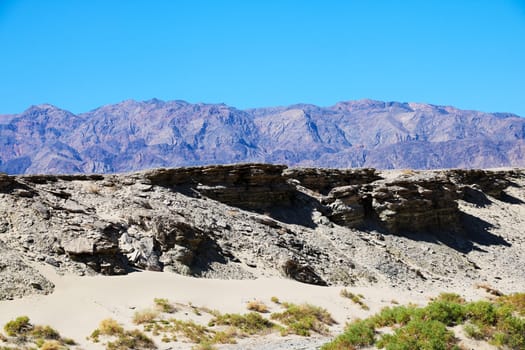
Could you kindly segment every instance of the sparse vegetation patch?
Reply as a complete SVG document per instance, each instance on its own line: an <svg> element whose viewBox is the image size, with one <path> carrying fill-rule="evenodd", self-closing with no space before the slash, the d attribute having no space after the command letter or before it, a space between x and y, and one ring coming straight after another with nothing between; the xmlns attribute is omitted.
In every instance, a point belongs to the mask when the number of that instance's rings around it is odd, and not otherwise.
<svg viewBox="0 0 525 350"><path fill-rule="evenodd" d="M104 336L106 341L105 345L107 350L116 350L139 349L156 349L154 342L142 332L138 330L126 330L116 321L111 318L102 320L99 324L99 327L92 332L89 338L94 342L99 342L101 336Z"/></svg>
<svg viewBox="0 0 525 350"><path fill-rule="evenodd" d="M0 340L8 345L14 345L15 347L8 346L0 347L0 349L29 349L38 348L42 350L68 349L70 344L75 346L76 342L68 338L62 338L58 331L47 325L33 325L30 321L29 317L25 316L21 316L6 323L3 328L7 335L7 337L0 333Z"/></svg>
<svg viewBox="0 0 525 350"><path fill-rule="evenodd" d="M304 304L298 305L291 303L282 303L282 305L285 309L283 312L271 314L271 319L277 320L288 327L281 330L281 334L285 335L290 333L305 336L309 336L311 331L314 331L320 334L328 334L328 330L327 326L335 324L335 322L329 313L325 309L309 304Z"/></svg>
<svg viewBox="0 0 525 350"><path fill-rule="evenodd" d="M523 309L523 294L515 294L508 296L501 296L492 301L485 301L467 302L458 294L442 293L425 307L418 307L413 305L390 307L385 308L378 313L362 321L355 321L347 326L344 333L339 336L333 341L323 346L323 350L355 349L365 346L372 346L389 350L418 349L439 350L460 349L458 341L450 327L461 324L467 336L479 340L484 340L500 348L516 350L525 348L525 319L522 315ZM389 327L394 331L391 333L379 332L379 328Z"/></svg>
<svg viewBox="0 0 525 350"><path fill-rule="evenodd" d="M166 313L174 313L176 310L173 304L168 301L168 299L159 298L155 298L154 301L156 307L158 311Z"/></svg>
<svg viewBox="0 0 525 350"><path fill-rule="evenodd" d="M363 302L364 296L362 295L357 295L351 292L346 289L342 289L340 293L341 296L349 299L353 302L358 305L364 310L369 310L369 308L367 304Z"/></svg>
<svg viewBox="0 0 525 350"><path fill-rule="evenodd" d="M247 309L253 311L255 311L261 313L265 313L269 312L269 310L267 306L262 301L256 300L254 300L247 303Z"/></svg>

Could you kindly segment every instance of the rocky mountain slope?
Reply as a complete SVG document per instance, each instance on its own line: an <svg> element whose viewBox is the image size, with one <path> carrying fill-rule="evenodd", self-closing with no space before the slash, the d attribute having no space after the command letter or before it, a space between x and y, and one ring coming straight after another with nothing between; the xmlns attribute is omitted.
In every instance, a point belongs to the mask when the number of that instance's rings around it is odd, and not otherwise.
<svg viewBox="0 0 525 350"><path fill-rule="evenodd" d="M411 103L385 102L366 100L339 103L328 108L305 104L282 107L241 110L222 104L192 104L181 101L168 101L153 100L142 102L130 101L104 106L89 112L77 115L50 105L33 106L22 113L14 115L0 115L0 170L9 174L62 173L114 173L160 167L186 166L256 162L302 166L344 168L351 167L372 167L387 169L485 168L507 166L525 166L525 119L511 114L489 113L461 110L451 107Z"/></svg>
<svg viewBox="0 0 525 350"><path fill-rule="evenodd" d="M263 164L160 169L121 175L50 175L0 176L0 300L33 293L48 293L54 287L32 267L34 263L47 263L59 271L80 274L126 274L138 269L172 272L201 277L251 279L261 276L284 276L306 283L320 285L368 285L375 284L413 289L471 286L475 283L488 283L506 292L525 287L524 263L525 231L525 172L521 170L378 171L368 168L348 170L300 168Z"/></svg>

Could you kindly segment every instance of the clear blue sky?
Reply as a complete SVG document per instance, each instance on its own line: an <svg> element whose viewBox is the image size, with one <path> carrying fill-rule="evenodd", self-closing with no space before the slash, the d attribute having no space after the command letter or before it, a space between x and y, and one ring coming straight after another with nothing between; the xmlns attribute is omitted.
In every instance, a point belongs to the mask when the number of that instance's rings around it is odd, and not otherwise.
<svg viewBox="0 0 525 350"><path fill-rule="evenodd" d="M525 117L525 0L408 0L312 1L305 0L215 1L53 0L0 0L0 114L20 112L33 104L50 103L75 112L87 111L99 106L127 99L182 99L192 102L223 102L240 108L281 105L303 102L327 106L339 101L366 98L393 101L454 105L461 108L515 113Z"/></svg>

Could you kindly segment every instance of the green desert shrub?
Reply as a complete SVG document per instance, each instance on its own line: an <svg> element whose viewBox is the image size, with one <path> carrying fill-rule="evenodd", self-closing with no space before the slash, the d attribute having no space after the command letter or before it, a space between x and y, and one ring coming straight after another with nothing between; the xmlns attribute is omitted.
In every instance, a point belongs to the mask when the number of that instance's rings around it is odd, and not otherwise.
<svg viewBox="0 0 525 350"><path fill-rule="evenodd" d="M167 300L169 299L159 298L155 298L154 301L156 308L160 311L166 313L174 313L176 310L174 306Z"/></svg>
<svg viewBox="0 0 525 350"><path fill-rule="evenodd" d="M353 349L358 347L372 345L389 350L438 350L459 349L453 334L447 327L462 324L465 332L468 337L480 340L485 340L500 348L516 350L525 348L525 318L521 316L523 294L515 294L508 296L501 296L495 301L487 301L465 302L460 296L452 294L442 294L423 308L412 305L385 308L375 315L363 321L357 321L349 325L343 334L339 336L332 342L322 348L328 350ZM376 328L391 327L395 333L382 335L378 340L373 338Z"/></svg>
<svg viewBox="0 0 525 350"><path fill-rule="evenodd" d="M501 296L498 300L499 303L512 306L520 315L525 316L525 293L514 293L516 294L512 294L505 296Z"/></svg>
<svg viewBox="0 0 525 350"><path fill-rule="evenodd" d="M418 317L419 314L421 314L421 309L411 305L406 306L400 305L401 306L389 307L383 308L377 315L372 316L371 320L376 327L386 327L396 325L396 324L403 325L407 323L412 319Z"/></svg>
<svg viewBox="0 0 525 350"><path fill-rule="evenodd" d="M7 322L4 326L4 330L8 336L15 336L27 333L28 332L34 327L30 324L29 319L27 316L21 316L19 317L18 317L14 320Z"/></svg>
<svg viewBox="0 0 525 350"><path fill-rule="evenodd" d="M385 348L388 350L446 350L454 348L456 341L453 333L447 329L442 322L434 320L427 320L417 319L409 322L404 326L395 330L393 334L386 334L381 337L377 343L378 348Z"/></svg>
<svg viewBox="0 0 525 350"><path fill-rule="evenodd" d="M375 338L375 332L373 323L368 320L358 320L353 322L347 326L344 333L340 335L332 342L323 346L321 350L326 350L353 349L357 347L368 346L374 344Z"/></svg>
<svg viewBox="0 0 525 350"><path fill-rule="evenodd" d="M454 293L449 293L443 292L438 295L434 300L437 301L449 302L454 303L463 304L465 303L465 299L458 294Z"/></svg>
<svg viewBox="0 0 525 350"><path fill-rule="evenodd" d="M465 316L465 311L463 305L454 302L442 301L433 301L426 306L422 311L422 318L441 322L448 326L452 326L460 323L464 320Z"/></svg>
<svg viewBox="0 0 525 350"><path fill-rule="evenodd" d="M525 319L512 316L511 316L499 321L497 327L496 326L497 331L493 338L491 342L498 346L505 346L511 349L525 349Z"/></svg>
<svg viewBox="0 0 525 350"><path fill-rule="evenodd" d="M497 307L493 303L486 301L477 301L466 304L464 309L466 318L467 318L472 322L478 325L484 325L486 326L491 325L495 325L497 318Z"/></svg>

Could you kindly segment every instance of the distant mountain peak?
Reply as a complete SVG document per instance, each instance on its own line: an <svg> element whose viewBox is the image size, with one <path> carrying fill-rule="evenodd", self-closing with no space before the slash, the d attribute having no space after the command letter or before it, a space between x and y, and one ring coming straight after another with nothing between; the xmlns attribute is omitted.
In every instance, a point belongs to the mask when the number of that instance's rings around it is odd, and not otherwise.
<svg viewBox="0 0 525 350"><path fill-rule="evenodd" d="M508 113L485 113L423 103L387 102L368 99L340 102L327 108L309 104L241 110L225 104L191 103L182 100L166 101L155 99L140 101L130 99L77 115L49 104L34 105L22 113L0 117L0 171L11 173L123 172L156 167L169 167L248 162L275 163L297 166L345 168L349 167L406 168L459 168L515 166L525 166L525 119Z"/></svg>
<svg viewBox="0 0 525 350"><path fill-rule="evenodd" d="M45 103L42 104L39 104L30 106L29 108L24 111L24 112L31 111L50 110L63 110L51 104Z"/></svg>

